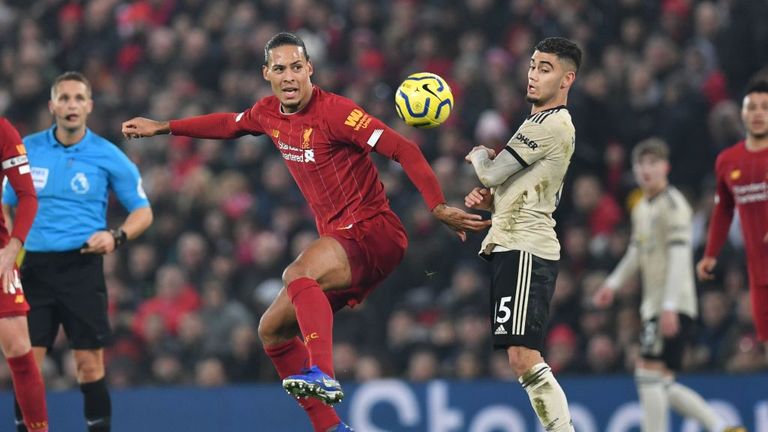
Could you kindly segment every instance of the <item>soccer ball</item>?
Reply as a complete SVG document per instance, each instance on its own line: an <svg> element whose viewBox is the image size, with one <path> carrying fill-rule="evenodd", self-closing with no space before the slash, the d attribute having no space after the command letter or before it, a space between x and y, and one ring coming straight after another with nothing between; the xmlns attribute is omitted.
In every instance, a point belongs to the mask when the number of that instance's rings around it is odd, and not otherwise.
<svg viewBox="0 0 768 432"><path fill-rule="evenodd" d="M408 125L419 128L433 128L443 123L449 116L453 106L453 96L450 88L441 77L432 73L422 72L409 75L400 85L395 94L395 105L398 116Z"/></svg>

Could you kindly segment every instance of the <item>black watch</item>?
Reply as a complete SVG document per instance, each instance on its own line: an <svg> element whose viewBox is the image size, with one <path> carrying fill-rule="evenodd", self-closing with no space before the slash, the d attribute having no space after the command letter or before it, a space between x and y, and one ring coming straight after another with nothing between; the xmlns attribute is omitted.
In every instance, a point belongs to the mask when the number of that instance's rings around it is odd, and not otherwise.
<svg viewBox="0 0 768 432"><path fill-rule="evenodd" d="M114 240L115 248L116 249L123 245L128 239L127 234L122 228L113 229L109 230L110 234L112 235Z"/></svg>

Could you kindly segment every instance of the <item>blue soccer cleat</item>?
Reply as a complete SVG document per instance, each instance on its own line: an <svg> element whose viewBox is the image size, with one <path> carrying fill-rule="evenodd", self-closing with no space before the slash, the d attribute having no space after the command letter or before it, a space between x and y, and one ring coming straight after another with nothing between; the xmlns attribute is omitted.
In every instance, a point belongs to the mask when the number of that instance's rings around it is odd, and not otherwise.
<svg viewBox="0 0 768 432"><path fill-rule="evenodd" d="M327 431L328 432L354 432L354 430L349 426L342 422Z"/></svg>
<svg viewBox="0 0 768 432"><path fill-rule="evenodd" d="M338 381L323 372L316 366L312 366L308 369L302 369L301 374L289 376L283 380L282 384L284 389L291 395L297 398L301 398L312 397L318 399L328 405L336 404L342 401L344 394ZM352 430L342 423L338 427L344 426L348 429L337 429L340 431Z"/></svg>

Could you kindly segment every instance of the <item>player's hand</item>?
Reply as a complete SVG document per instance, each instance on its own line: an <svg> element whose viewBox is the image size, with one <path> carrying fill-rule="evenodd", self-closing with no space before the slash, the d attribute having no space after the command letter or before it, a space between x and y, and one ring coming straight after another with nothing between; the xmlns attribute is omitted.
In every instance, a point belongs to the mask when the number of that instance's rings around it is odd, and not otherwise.
<svg viewBox="0 0 768 432"><path fill-rule="evenodd" d="M467 208L485 210L490 211L492 206L493 196L490 190L486 188L475 187L470 193L466 195L465 200L465 205Z"/></svg>
<svg viewBox="0 0 768 432"><path fill-rule="evenodd" d="M466 241L466 232L469 231L475 232L480 231L490 226L491 220L482 220L482 215L471 214L457 208L448 206L444 204L440 204L431 211L438 219L450 228L455 231L462 241Z"/></svg>
<svg viewBox="0 0 768 432"><path fill-rule="evenodd" d="M115 250L115 240L112 234L108 231L97 231L90 237L80 250L80 252L84 254L88 253L95 254L109 254Z"/></svg>
<svg viewBox="0 0 768 432"><path fill-rule="evenodd" d="M494 159L496 157L496 153L493 149L483 146L476 146L465 156L465 160L467 163L471 163L471 155L476 151L486 151L490 159Z"/></svg>
<svg viewBox="0 0 768 432"><path fill-rule="evenodd" d="M677 311L670 310L666 310L661 313L660 319L660 327L662 335L666 338L670 338L675 336L679 331L679 319Z"/></svg>
<svg viewBox="0 0 768 432"><path fill-rule="evenodd" d="M21 248L21 242L17 239L12 237L6 246L0 249L0 278L2 281L3 289L3 293L8 294L15 294L17 289L21 290L21 285L18 279L18 273L15 268L16 259Z"/></svg>
<svg viewBox="0 0 768 432"><path fill-rule="evenodd" d="M603 286L594 293L592 300L593 304L598 307L607 307L613 303L615 294L614 290L607 286Z"/></svg>
<svg viewBox="0 0 768 432"><path fill-rule="evenodd" d="M162 122L140 117L137 117L122 123L122 132L126 139L149 137L156 135L170 133L169 121Z"/></svg>
<svg viewBox="0 0 768 432"><path fill-rule="evenodd" d="M698 278L702 281L708 281L714 279L713 270L717 263L716 258L712 257L708 257L704 256L696 265L696 270Z"/></svg>

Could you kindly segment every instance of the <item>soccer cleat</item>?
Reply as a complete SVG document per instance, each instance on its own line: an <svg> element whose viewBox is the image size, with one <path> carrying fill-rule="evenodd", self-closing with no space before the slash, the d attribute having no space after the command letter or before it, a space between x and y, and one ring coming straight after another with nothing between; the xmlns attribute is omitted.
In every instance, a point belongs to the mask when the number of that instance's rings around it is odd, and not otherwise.
<svg viewBox="0 0 768 432"><path fill-rule="evenodd" d="M284 389L291 395L297 398L313 397L323 402L328 405L332 405L342 401L344 394L338 381L325 374L316 366L312 366L308 369L302 369L301 374L289 376L283 380L282 384ZM339 429L341 431L350 430L352 429ZM339 426L343 425L342 422Z"/></svg>
<svg viewBox="0 0 768 432"><path fill-rule="evenodd" d="M745 427L741 426L731 426L733 427L728 427L722 432L747 432L747 430Z"/></svg>
<svg viewBox="0 0 768 432"><path fill-rule="evenodd" d="M326 432L354 432L354 430L349 426L342 422L330 429Z"/></svg>

